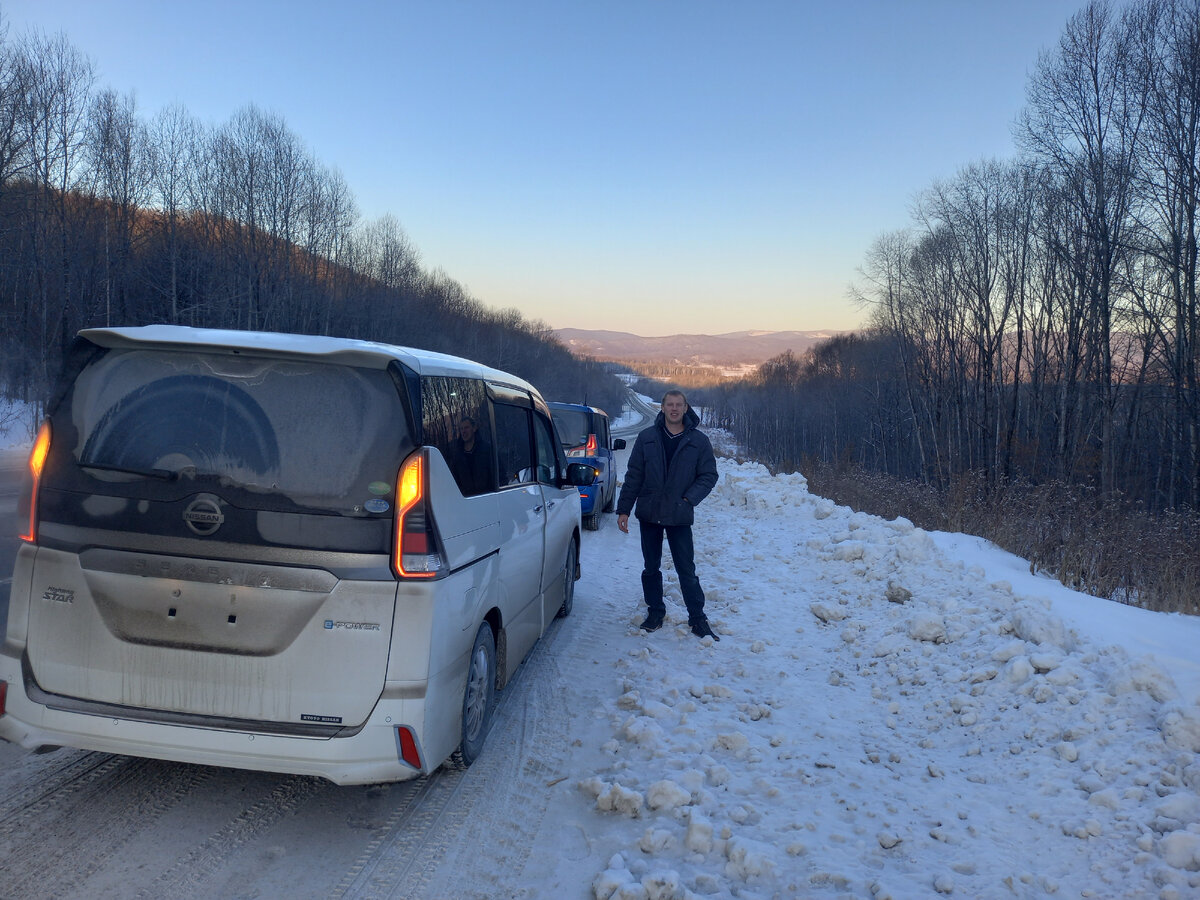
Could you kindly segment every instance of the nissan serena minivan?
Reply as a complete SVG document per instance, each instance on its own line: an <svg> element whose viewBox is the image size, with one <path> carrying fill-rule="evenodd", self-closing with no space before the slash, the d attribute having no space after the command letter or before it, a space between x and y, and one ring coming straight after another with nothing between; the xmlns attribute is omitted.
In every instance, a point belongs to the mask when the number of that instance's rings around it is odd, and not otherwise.
<svg viewBox="0 0 1200 900"><path fill-rule="evenodd" d="M571 612L580 541L580 485L592 483L594 468L566 460L542 396L522 379L455 357L353 339L155 326L84 330L76 340L30 458L5 642L0 652L0 737L31 749L60 746L204 764L322 776L340 784L401 780L430 772L445 761L467 766L481 753L496 695L554 618Z"/></svg>

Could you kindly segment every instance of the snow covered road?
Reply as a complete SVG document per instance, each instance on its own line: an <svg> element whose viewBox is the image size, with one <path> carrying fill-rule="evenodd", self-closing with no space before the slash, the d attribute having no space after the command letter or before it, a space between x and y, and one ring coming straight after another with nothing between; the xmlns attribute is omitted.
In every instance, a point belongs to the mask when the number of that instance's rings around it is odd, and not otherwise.
<svg viewBox="0 0 1200 900"><path fill-rule="evenodd" d="M858 514L810 494L801 475L770 476L761 466L720 460L721 481L697 514L698 568L719 642L692 637L672 574L668 572L668 620L659 633L640 633L639 543L606 516L599 532L586 534L573 616L554 625L506 691L484 757L470 770L399 785L339 789L325 782L61 751L42 757L0 746L0 896L536 898L1004 897L1200 897L1200 718L1195 671L1200 622L1086 601L1098 635L1166 623L1176 640L1154 639L1158 658L1127 652L1123 640L1095 639L1057 604L1058 585L989 577L978 545Z"/></svg>

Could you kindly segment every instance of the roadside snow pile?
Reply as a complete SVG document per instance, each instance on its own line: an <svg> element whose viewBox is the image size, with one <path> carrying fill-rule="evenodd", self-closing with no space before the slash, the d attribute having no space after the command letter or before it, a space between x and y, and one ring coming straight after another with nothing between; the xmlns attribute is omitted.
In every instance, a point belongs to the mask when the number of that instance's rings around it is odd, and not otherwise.
<svg viewBox="0 0 1200 900"><path fill-rule="evenodd" d="M971 897L1200 897L1200 714L1195 697L1181 697L1167 671L1118 647L1092 644L1052 613L1049 602L1018 595L1006 581L987 581L982 570L947 560L930 536L903 519L887 522L809 495L803 475L771 476L763 466L721 460L721 481L697 513L696 542L700 576L719 643L691 636L673 572L668 571L668 618L663 630L646 636L636 628L643 610L613 600L614 614L628 621L607 699L595 715L608 723L596 772L575 782L596 815L628 820L627 830L598 829L616 841L591 886L596 900L643 898L837 896L892 898L954 894ZM589 553L637 554L637 542L608 525Z"/></svg>

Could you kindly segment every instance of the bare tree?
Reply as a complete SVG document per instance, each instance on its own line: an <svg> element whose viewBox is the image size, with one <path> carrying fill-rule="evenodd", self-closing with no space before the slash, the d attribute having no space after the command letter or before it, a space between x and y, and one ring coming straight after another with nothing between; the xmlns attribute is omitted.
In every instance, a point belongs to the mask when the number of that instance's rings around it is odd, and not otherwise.
<svg viewBox="0 0 1200 900"><path fill-rule="evenodd" d="M1114 421L1117 394L1112 347L1116 297L1113 283L1127 248L1145 106L1130 77L1132 43L1129 23L1120 21L1108 0L1094 0L1068 21L1056 51L1042 54L1029 83L1027 109L1018 131L1018 140L1035 158L1054 169L1084 231L1084 241L1077 259L1082 277L1080 287L1085 293L1091 383L1101 392L1102 414L1098 435L1101 446L1100 475L1103 488L1111 492L1116 464Z"/></svg>
<svg viewBox="0 0 1200 900"><path fill-rule="evenodd" d="M57 335L60 351L64 350L72 332L72 318L80 319L78 285L73 282L71 243L79 235L75 225L81 211L76 196L81 184L90 95L95 76L91 62L61 35L50 37L37 33L24 38L23 54L29 62L26 101L22 110L22 127L27 132L29 169L37 194L37 206L28 223L34 266L36 297L40 314L38 346L49 352L52 338ZM40 368L43 384L48 383L53 365L51 357L43 351Z"/></svg>
<svg viewBox="0 0 1200 900"><path fill-rule="evenodd" d="M103 90L95 98L88 143L88 152L93 170L97 195L105 201L104 230L104 324L114 324L114 304L117 322L127 322L137 319L136 312L131 306L130 285L137 220L151 197L151 160L146 126L137 118L135 101L132 96L120 97L112 90Z"/></svg>
<svg viewBox="0 0 1200 900"><path fill-rule="evenodd" d="M181 222L188 209L188 202L197 168L196 161L199 155L202 130L193 117L179 104L163 108L155 115L148 128L148 151L150 163L150 180L153 190L153 199L163 215L163 237L167 259L167 279L157 287L160 294L165 296L169 304L168 322L180 323L180 270L182 254Z"/></svg>
<svg viewBox="0 0 1200 900"><path fill-rule="evenodd" d="M28 123L23 114L29 89L30 63L25 53L25 44L12 44L8 39L8 24L0 20L0 197L10 179L26 174L29 158L27 153L29 138Z"/></svg>

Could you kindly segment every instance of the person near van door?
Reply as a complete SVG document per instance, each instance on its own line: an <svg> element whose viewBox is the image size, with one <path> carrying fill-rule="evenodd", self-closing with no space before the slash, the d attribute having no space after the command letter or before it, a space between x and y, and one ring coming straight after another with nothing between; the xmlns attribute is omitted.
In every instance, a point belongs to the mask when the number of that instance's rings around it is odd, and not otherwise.
<svg viewBox="0 0 1200 900"><path fill-rule="evenodd" d="M473 496L492 490L491 477L491 454L490 447L479 434L477 425L473 417L463 417L458 426L459 436L454 442L449 455L449 466L464 496Z"/></svg>
<svg viewBox="0 0 1200 900"><path fill-rule="evenodd" d="M663 537L667 540L678 576L692 632L699 637L711 636L717 641L704 612L705 597L695 570L692 528L695 507L710 493L719 478L710 439L698 430L699 418L680 391L673 390L665 394L655 424L640 432L632 449L617 507L619 529L628 534L629 514L634 511L639 523L644 566L641 577L644 597L648 612L640 628L651 632L662 626L665 614L661 567Z"/></svg>

